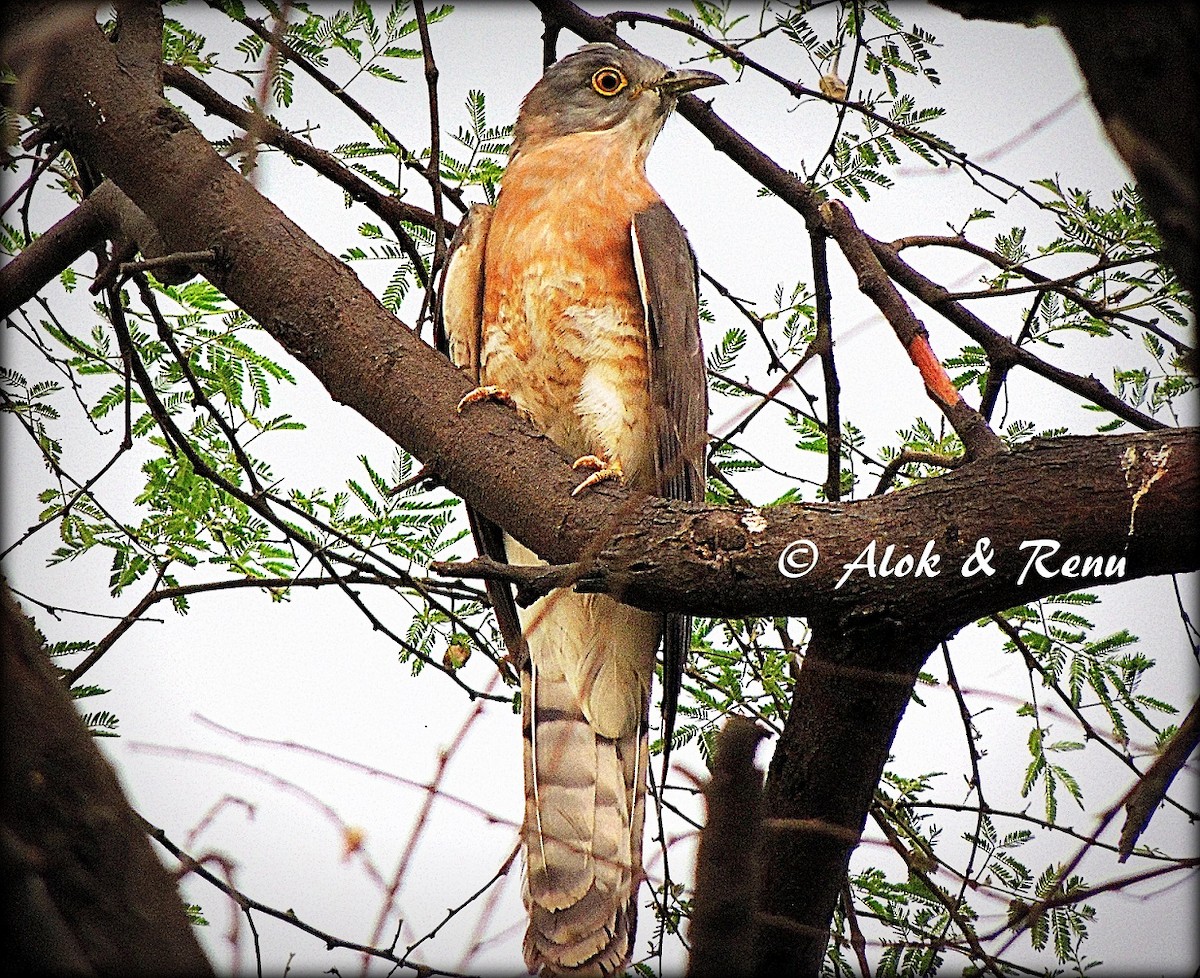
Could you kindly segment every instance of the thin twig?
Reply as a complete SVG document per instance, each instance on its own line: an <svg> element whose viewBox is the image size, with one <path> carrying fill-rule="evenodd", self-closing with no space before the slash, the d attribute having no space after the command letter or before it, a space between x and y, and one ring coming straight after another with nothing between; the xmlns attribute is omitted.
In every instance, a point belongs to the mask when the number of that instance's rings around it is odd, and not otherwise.
<svg viewBox="0 0 1200 978"><path fill-rule="evenodd" d="M826 245L828 237L824 229L812 228L809 233L814 275L814 289L816 300L816 327L814 343L821 358L826 406L826 440L827 474L823 489L826 500L835 503L841 499L841 478L842 440L840 406L840 386L835 361L831 310L832 296L829 279Z"/></svg>
<svg viewBox="0 0 1200 978"><path fill-rule="evenodd" d="M927 890L942 906L970 947L975 956L982 964L983 968L997 978L1003 978L1003 973L997 959L986 952L969 921L961 914L961 904L952 900L939 884L932 879L922 866L922 860L912 855L878 805L871 805L870 813L877 826L881 829L894 851L902 858L910 873L922 881Z"/></svg>
<svg viewBox="0 0 1200 978"><path fill-rule="evenodd" d="M434 58L423 0L416 0L414 8L421 41L424 72L428 96L430 139L430 162L426 175L431 189L434 214L434 251L424 299L416 323L418 333L435 306L436 298L432 285L445 261L447 244L441 179L440 118L437 86L439 71Z"/></svg>
<svg viewBox="0 0 1200 978"><path fill-rule="evenodd" d="M401 960L401 964L406 963L409 957L419 946L427 941L434 939L441 929L468 906L483 895L490 888L509 873L516 858L520 851L519 844L514 846L497 871L475 891L456 906L448 910L444 918L427 933L408 946Z"/></svg>
<svg viewBox="0 0 1200 978"><path fill-rule="evenodd" d="M1000 614L989 616L1011 640L1031 672L1037 672L1045 686L1051 689L1082 728L1087 739L1097 741L1141 779L1144 775L1127 753L1121 750L1091 724L1071 697L1037 659L1020 634L1019 630ZM1172 805L1194 821L1198 814L1165 794L1164 801Z"/></svg>
<svg viewBox="0 0 1200 978"><path fill-rule="evenodd" d="M208 112L248 130L256 125L255 136L267 144L276 147L292 158L302 162L344 191L351 200L361 203L387 224L412 264L422 286L428 285L428 277L416 243L404 225L408 222L432 228L435 224L433 213L390 194L381 193L331 153L299 138L264 117L256 124L257 116L227 100L194 74L179 66L167 65L164 69L164 77L167 84L188 96ZM453 227L447 223L448 232Z"/></svg>
<svg viewBox="0 0 1200 978"><path fill-rule="evenodd" d="M767 373L778 370L786 370L786 366L779 357L774 345L766 334L765 327L765 320L750 309L745 300L739 298L707 271L701 267L700 272L701 277L712 285L722 297L729 301L740 314L749 321L759 336L767 353L768 358Z"/></svg>
<svg viewBox="0 0 1200 978"><path fill-rule="evenodd" d="M404 964L393 951L349 941L322 930L302 920L290 909L282 911L252 898L206 869L202 863L171 841L164 830L155 826L139 814L135 814L147 834L179 861L184 873L194 873L230 897L241 910L254 910L286 923L322 941L328 949L344 948L410 968L418 975L441 976L445 978L472 978L460 973L443 970L426 965Z"/></svg>
<svg viewBox="0 0 1200 978"><path fill-rule="evenodd" d="M902 125L859 102L840 99L790 80L734 48L709 35L694 24L652 14L622 10L591 20L608 26L609 33L615 36L614 25L623 21L633 26L638 22L650 23L694 37L737 64L763 75L798 99L811 98L831 104L843 114L848 108L898 134L921 142L947 163L959 166L976 184L993 196L1000 196L983 186L975 177L975 173L996 181L1043 209L1046 205L1035 197L1023 186L981 165L974 159L927 132ZM551 8L562 8L568 4L546 0L533 0L546 18ZM599 36L589 36L589 40L599 40Z"/></svg>
<svg viewBox="0 0 1200 978"><path fill-rule="evenodd" d="M371 129L380 131L398 148L402 165L414 170L429 180L430 170L436 176L440 161L432 160L429 167L423 166L418 159L379 118L317 68L299 51L269 28L260 20L248 17L233 18L269 43L276 44L279 51L347 108ZM460 190L442 182L441 193L465 214L467 208ZM224 5L214 0L209 0L209 5L225 13Z"/></svg>
<svg viewBox="0 0 1200 978"><path fill-rule="evenodd" d="M1027 264L1010 262L998 253L969 240L964 235L911 235L894 240L887 245L898 253L906 248L938 246L962 250L985 259L997 268L1021 275L1033 284L1027 287L1001 290L985 290L980 292L948 294L953 299L982 298L1032 291L1055 291L1097 318L1103 320L1120 320L1147 330L1169 343L1180 353L1189 352L1193 347L1166 332L1153 321L1143 320L1122 311L1112 309L1069 285L1081 278L1107 268L1156 260L1160 253L1156 252L1120 260L1106 259L1089 268L1057 280L1052 280L1030 268Z"/></svg>

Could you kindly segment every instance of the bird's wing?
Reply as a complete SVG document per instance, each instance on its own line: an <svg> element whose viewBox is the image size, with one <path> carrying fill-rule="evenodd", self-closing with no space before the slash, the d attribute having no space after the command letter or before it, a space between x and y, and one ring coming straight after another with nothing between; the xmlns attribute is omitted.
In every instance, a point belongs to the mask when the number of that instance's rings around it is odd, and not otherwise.
<svg viewBox="0 0 1200 978"><path fill-rule="evenodd" d="M705 368L700 336L697 264L682 226L664 203L660 202L635 215L632 224L633 252L647 324L650 399L656 454L657 489L664 497L699 502L704 500L708 410ZM691 617L669 614L664 624L663 654L664 668L664 754L668 759L680 688L691 637Z"/></svg>
<svg viewBox="0 0 1200 978"><path fill-rule="evenodd" d="M479 383L485 248L493 212L490 205L476 204L471 207L452 238L439 289L439 308L435 323L435 341L437 348L457 366L465 370L474 383ZM486 581L486 587L496 615L499 628L510 653L519 659L524 656L524 643L511 587L503 581ZM467 515L478 550L483 555L499 561L506 560L503 530L467 505Z"/></svg>
<svg viewBox="0 0 1200 978"><path fill-rule="evenodd" d="M435 344L456 366L467 371L473 381L478 383L484 285L484 266L485 248L493 211L490 205L473 204L458 227L451 241L439 288L439 306L435 324Z"/></svg>

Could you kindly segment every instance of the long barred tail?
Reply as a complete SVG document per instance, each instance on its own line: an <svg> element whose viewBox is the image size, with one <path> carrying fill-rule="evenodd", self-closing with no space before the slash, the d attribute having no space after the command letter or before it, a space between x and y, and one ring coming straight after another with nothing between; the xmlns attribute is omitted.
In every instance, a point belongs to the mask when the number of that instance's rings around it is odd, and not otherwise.
<svg viewBox="0 0 1200 978"><path fill-rule="evenodd" d="M531 972L553 975L610 975L626 966L634 950L642 856L648 740L649 672L657 639L657 619L600 596L556 592L529 610L526 637L531 651L522 674L522 691L526 800L523 840L526 856L525 902L530 920L524 943L524 958ZM627 698L631 714L619 723L612 707ZM617 690L604 691L603 684L617 684Z"/></svg>

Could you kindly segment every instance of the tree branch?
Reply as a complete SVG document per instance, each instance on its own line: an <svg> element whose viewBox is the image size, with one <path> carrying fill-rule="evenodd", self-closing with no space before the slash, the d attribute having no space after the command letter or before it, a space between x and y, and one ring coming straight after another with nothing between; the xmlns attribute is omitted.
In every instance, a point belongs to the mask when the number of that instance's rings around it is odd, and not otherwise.
<svg viewBox="0 0 1200 978"><path fill-rule="evenodd" d="M373 131L378 129L399 149L402 165L417 172L426 179L437 176L437 161L432 159L429 166L422 165L418 156L407 149L402 142L383 122L356 99L315 66L283 37L281 33L269 27L262 21L249 16L232 18L255 33L299 68L347 108ZM441 186L441 194L455 204L461 212L465 213L467 208L462 198L461 190L443 182ZM224 6L209 0L210 5L224 12Z"/></svg>
<svg viewBox="0 0 1200 978"><path fill-rule="evenodd" d="M407 222L435 228L438 223L433 213L394 196L382 193L346 166L331 153L299 138L276 124L264 115L257 115L230 102L192 73L179 66L169 65L163 70L167 84L186 95L210 113L233 123L265 144L276 147L292 158L301 161L344 191L353 200L363 204L386 223L413 264L414 270L423 285L427 285L427 274L415 241L403 225ZM452 233L454 224L446 224L447 231Z"/></svg>
<svg viewBox="0 0 1200 978"><path fill-rule="evenodd" d="M117 777L99 751L45 653L42 641L4 587L2 591L3 733L2 849L6 922L16 931L9 945L9 967L19 974L209 975L213 973L192 931L173 880L157 860L121 790Z"/></svg>
<svg viewBox="0 0 1200 978"><path fill-rule="evenodd" d="M1200 701L1193 706L1175 733L1166 744L1162 752L1132 790L1125 803L1127 816L1119 840L1120 862L1126 861L1158 808L1163 802L1173 780L1200 743Z"/></svg>
<svg viewBox="0 0 1200 978"><path fill-rule="evenodd" d="M1194 437L1186 432L1061 439L966 466L935 482L849 505L796 505L756 513L644 498L611 483L572 499L576 478L564 456L531 426L498 404L475 405L460 415L455 408L471 382L394 319L344 265L326 253L214 153L204 138L163 101L121 72L99 30L82 29L59 34L54 83L42 93L43 108L54 123L70 127L77 141L159 227L172 251L214 250L220 258L205 274L311 370L328 390L434 469L441 482L553 564L570 564L596 549L595 586L642 607L722 615L822 613L852 607L870 594L870 605L885 615L893 600L933 609L949 629L997 608L1069 588L1071 581L1029 573L1017 583L1029 554L1018 549L1025 539L1056 539L1066 554L1091 553L1126 557L1125 578L1193 569L1197 562L1195 532L1180 532L1177 516L1195 495L1197 476ZM929 540L941 557L939 576L880 581L862 572L837 585L845 569L877 536L897 553L920 553ZM1134 534L1128 533L1134 492L1121 465L1126 451L1143 460L1164 447L1170 458L1161 475L1138 501ZM779 559L787 545L804 537L819 544L819 565L800 582L779 573ZM995 575L964 578L957 571L985 535L997 556ZM13 62L29 77L47 51L21 43L20 30L9 34Z"/></svg>
<svg viewBox="0 0 1200 978"><path fill-rule="evenodd" d="M1046 17L1061 30L1087 83L1089 94L1115 148L1130 166L1163 238L1167 257L1186 289L1195 295L1198 283L1197 251L1200 246L1200 224L1197 220L1197 146L1200 142L1200 131L1194 111L1179 112L1178 105L1195 106L1198 88L1193 56L1200 39L1200 22L1193 4L1182 2L1154 5L1127 2L1118 4L1038 3L998 3L985 0L934 0L937 5L966 17L1025 23Z"/></svg>
<svg viewBox="0 0 1200 978"><path fill-rule="evenodd" d="M1093 376L1084 377L1045 362L1024 347L993 329L956 299L942 286L927 278L900 258L894 246L867 236L870 246L889 275L909 292L942 315L983 348L995 370L1004 371L1015 365L1019 365L1067 390L1077 394L1144 430L1164 429L1164 424L1125 403Z"/></svg>
<svg viewBox="0 0 1200 978"><path fill-rule="evenodd" d="M921 375L927 393L949 421L972 458L981 458L1008 450L979 413L969 406L955 387L931 348L927 331L900 295L847 208L842 203L832 202L821 207L825 223L858 277L859 287L880 309Z"/></svg>
<svg viewBox="0 0 1200 978"><path fill-rule="evenodd" d="M145 211L172 252L212 250L219 258L204 273L315 375L325 388L423 461L447 487L553 564L583 563L594 585L641 607L725 616L808 615L813 632L767 781L764 805L780 838L763 892L766 956L774 967L817 973L846 869L918 670L936 644L964 624L996 609L1082 585L1192 569L1199 565L1196 528L1179 517L1193 503L1199 482L1195 431L1057 439L982 458L936 480L859 503L778 507L764 512L648 499L611 484L572 499L576 478L564 456L526 422L498 405L481 404L460 415L455 406L472 383L388 314L344 265L325 252L215 154L202 136L156 94L124 73L91 17L59 13L7 23L7 58L54 126ZM810 229L826 225L813 192L746 141L692 95L679 108L713 143L802 214ZM792 543L815 543L819 556L801 580L787 556ZM1026 541L1053 541L1061 550L1034 566ZM1101 558L1086 580L1065 559L1077 554Z"/></svg>
<svg viewBox="0 0 1200 978"><path fill-rule="evenodd" d="M765 732L750 719L732 715L718 735L711 778L705 788L707 815L697 854L693 909L689 933L692 948L688 973L689 978L730 978L756 974L757 932L755 917L761 875L762 797L762 775L754 766L754 753Z"/></svg>

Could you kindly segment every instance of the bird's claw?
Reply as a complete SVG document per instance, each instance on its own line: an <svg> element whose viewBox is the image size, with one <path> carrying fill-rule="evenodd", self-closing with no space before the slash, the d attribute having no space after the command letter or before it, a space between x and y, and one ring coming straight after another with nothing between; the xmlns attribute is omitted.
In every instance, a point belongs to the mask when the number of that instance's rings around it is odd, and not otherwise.
<svg viewBox="0 0 1200 978"><path fill-rule="evenodd" d="M619 460L615 459L610 462L596 455L585 455L575 460L572 465L572 469L590 468L596 470L572 491L572 496L576 496L585 490L601 482L614 478L623 482L623 469Z"/></svg>
<svg viewBox="0 0 1200 978"><path fill-rule="evenodd" d="M507 389L493 385L483 385L475 388L462 397L457 406L457 412L461 414L465 407L471 404L484 401L497 401L515 409L518 406Z"/></svg>
<svg viewBox="0 0 1200 978"><path fill-rule="evenodd" d="M521 419L528 422L534 422L533 414L519 404L506 388L493 385L485 385L476 388L466 394L457 405L457 412L461 414L466 405L484 401L492 401L500 403L514 410Z"/></svg>

